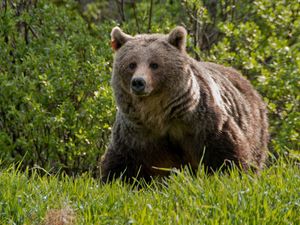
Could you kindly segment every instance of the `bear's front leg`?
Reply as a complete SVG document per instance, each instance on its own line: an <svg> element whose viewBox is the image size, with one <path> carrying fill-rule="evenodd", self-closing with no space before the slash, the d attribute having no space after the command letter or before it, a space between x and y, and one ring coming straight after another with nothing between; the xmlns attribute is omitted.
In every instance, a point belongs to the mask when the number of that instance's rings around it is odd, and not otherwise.
<svg viewBox="0 0 300 225"><path fill-rule="evenodd" d="M104 183L112 181L115 179L119 178L124 181L131 182L133 182L134 178L140 178L142 177L147 180L151 178L150 177L147 172L145 168L142 164L138 162L129 155L123 153L127 151L124 151L121 155L121 152L115 151L115 150L111 148L107 150L107 151L102 157L100 166L101 172L101 178Z"/></svg>

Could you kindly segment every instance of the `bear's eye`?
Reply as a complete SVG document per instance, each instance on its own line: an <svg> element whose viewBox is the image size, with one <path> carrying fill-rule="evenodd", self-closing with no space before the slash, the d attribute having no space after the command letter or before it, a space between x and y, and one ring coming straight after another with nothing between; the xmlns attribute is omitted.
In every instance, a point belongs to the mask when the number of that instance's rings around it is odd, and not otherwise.
<svg viewBox="0 0 300 225"><path fill-rule="evenodd" d="M156 63L150 63L150 68L155 70L156 69L158 68L158 64Z"/></svg>
<svg viewBox="0 0 300 225"><path fill-rule="evenodd" d="M135 69L137 65L135 64L137 63L132 62L134 63L130 63L128 67L130 67L128 68L132 70Z"/></svg>

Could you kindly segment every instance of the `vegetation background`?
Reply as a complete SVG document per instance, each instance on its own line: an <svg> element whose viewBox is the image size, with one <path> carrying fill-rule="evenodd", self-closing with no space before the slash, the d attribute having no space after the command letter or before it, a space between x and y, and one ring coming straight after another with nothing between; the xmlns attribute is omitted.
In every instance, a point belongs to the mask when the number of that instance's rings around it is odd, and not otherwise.
<svg viewBox="0 0 300 225"><path fill-rule="evenodd" d="M126 32L131 34L160 32L165 34L177 25L183 25L188 31L188 53L199 60L210 61L234 67L247 77L261 94L268 105L271 137L270 149L275 157L285 158L295 171L287 175L283 171L272 168L273 173L291 178L292 182L277 187L294 188L295 205L299 206L300 114L300 4L299 0L283 0L273 1L265 0L245 1L227 0L100 0L0 0L0 157L2 195L0 191L0 223L2 217L6 219L4 224L21 224L34 220L21 215L20 208L7 204L18 200L9 196L13 193L2 191L8 187L19 187L31 181L26 178L28 174L35 174L34 168L39 168L39 174L57 174L78 175L88 172L94 176L98 174L99 159L107 145L116 109L109 84L112 64L112 53L110 45L110 30L118 24ZM36 185L48 191L47 186L55 188L50 180L34 183L30 189L22 191L22 195L34 192ZM49 205L45 206L35 216L41 219ZM279 216L283 221L295 223L295 217L289 220ZM13 163L18 165L17 172L9 166ZM120 186L114 186L111 190L118 193ZM226 221L240 223L233 218L228 217ZM293 206L281 212L293 212ZM63 188L72 186L68 182L62 184ZM82 179L78 182L88 183L93 181ZM291 203L290 198L282 198ZM264 224L259 220L253 223ZM273 216L281 215L275 211ZM98 222L91 217L89 221ZM161 221L169 224L171 220ZM235 188L228 185L228 190ZM208 208L213 215L213 208ZM265 188L269 188L267 180ZM18 171L28 171L23 174ZM188 187L182 193L188 192Z"/></svg>

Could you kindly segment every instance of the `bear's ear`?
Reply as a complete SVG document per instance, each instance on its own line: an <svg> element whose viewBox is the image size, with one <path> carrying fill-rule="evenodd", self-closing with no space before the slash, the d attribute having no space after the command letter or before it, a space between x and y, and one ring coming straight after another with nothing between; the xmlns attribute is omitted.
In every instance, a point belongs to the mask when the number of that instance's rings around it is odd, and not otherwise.
<svg viewBox="0 0 300 225"><path fill-rule="evenodd" d="M186 45L186 40L187 32L185 28L181 26L178 26L169 33L168 37L168 41L169 43L177 48L182 51L185 51Z"/></svg>
<svg viewBox="0 0 300 225"><path fill-rule="evenodd" d="M132 36L125 34L119 27L115 27L112 29L111 36L111 45L113 50L116 51L124 44L129 40L133 38Z"/></svg>

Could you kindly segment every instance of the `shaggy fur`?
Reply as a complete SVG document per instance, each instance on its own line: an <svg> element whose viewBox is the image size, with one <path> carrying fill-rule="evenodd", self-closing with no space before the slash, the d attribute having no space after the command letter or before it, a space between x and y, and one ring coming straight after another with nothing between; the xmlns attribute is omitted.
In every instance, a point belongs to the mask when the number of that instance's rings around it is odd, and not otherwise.
<svg viewBox="0 0 300 225"><path fill-rule="evenodd" d="M122 32L117 26L112 31L112 46L116 53L113 68L112 85L118 109L116 120L113 128L111 141L108 149L102 158L101 165L102 180L106 181L119 176L123 178L141 177L147 180L154 176L166 176L169 172L158 168L180 168L185 165L189 165L195 172L201 161L208 172L228 167L233 163L242 169L247 170L251 168L257 170L263 167L266 158L268 137L268 125L265 105L256 91L252 88L251 84L234 69L211 63L194 61L185 51L186 31L183 27L176 27L168 36L159 34L130 36ZM144 93L135 93L132 86L132 81L136 78L143 79L145 83Z"/></svg>

